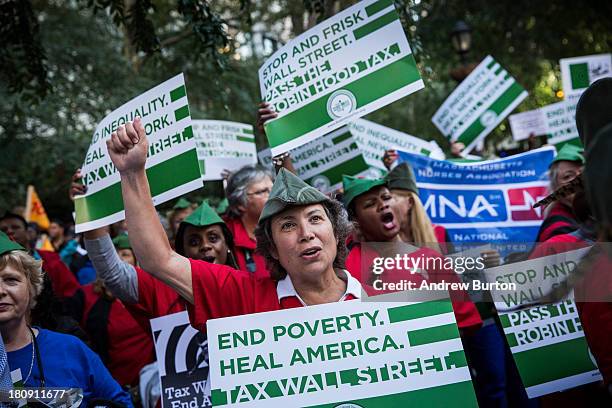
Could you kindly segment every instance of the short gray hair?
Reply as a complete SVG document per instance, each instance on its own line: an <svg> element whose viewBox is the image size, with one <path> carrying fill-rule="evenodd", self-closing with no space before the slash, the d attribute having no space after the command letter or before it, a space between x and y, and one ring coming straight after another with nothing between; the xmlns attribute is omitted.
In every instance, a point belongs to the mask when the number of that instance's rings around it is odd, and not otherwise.
<svg viewBox="0 0 612 408"><path fill-rule="evenodd" d="M248 165L241 168L230 176L227 183L226 194L229 206L228 209L229 216L236 218L241 216L241 212L238 207L241 206L246 206L248 201L247 190L252 183L257 182L267 177L274 181L274 176L270 171L259 165Z"/></svg>

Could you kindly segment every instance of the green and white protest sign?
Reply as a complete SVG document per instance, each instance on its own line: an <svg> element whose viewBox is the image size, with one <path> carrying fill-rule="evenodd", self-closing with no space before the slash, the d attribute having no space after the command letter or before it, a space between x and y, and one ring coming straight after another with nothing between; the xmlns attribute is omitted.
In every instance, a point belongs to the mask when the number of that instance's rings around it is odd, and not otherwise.
<svg viewBox="0 0 612 408"><path fill-rule="evenodd" d="M541 108L545 121L548 135L547 139L549 144L557 145L568 142L576 143L580 143L575 117L577 103L579 99L567 100L545 106Z"/></svg>
<svg viewBox="0 0 612 408"><path fill-rule="evenodd" d="M196 407L203 408L212 406L211 401L211 391L209 379L209 365L208 344L206 335L196 330L190 325L188 313L185 311L164 316L150 320L157 361L158 371L161 387L161 408Z"/></svg>
<svg viewBox="0 0 612 408"><path fill-rule="evenodd" d="M536 109L515 114L509 116L509 122L513 138L516 141L521 141L529 138L531 135L536 136L548 135L548 128L544 113L541 109Z"/></svg>
<svg viewBox="0 0 612 408"><path fill-rule="evenodd" d="M500 122L514 110L517 105L527 97L527 91L498 63L491 56L487 56L457 88L450 95L432 117L432 122L444 135L452 141L462 142L466 147L463 152L467 154L483 139L498 126Z"/></svg>
<svg viewBox="0 0 612 408"><path fill-rule="evenodd" d="M264 407L359 407L363 408L411 406L477 407L473 386L456 324L451 302L446 299L442 300L416 303L347 301L330 304L211 320L206 324L209 340L211 382L213 406Z"/></svg>
<svg viewBox="0 0 612 408"><path fill-rule="evenodd" d="M518 309L517 305L528 305L534 302L571 273L589 248L586 248L489 269L485 271L488 281L514 283L518 286L516 291L500 292L492 292L507 341L510 347L528 396L532 398L601 380L602 378L595 361L589 350L579 318L573 296L558 303L528 307Z"/></svg>
<svg viewBox="0 0 612 408"><path fill-rule="evenodd" d="M327 193L337 190L342 184L342 175L361 176L365 177L369 176L371 171L351 133L347 127L343 127L291 151L292 162L299 177L322 192Z"/></svg>
<svg viewBox="0 0 612 408"><path fill-rule="evenodd" d="M184 79L183 75L179 74L126 103L105 117L96 128L82 167L83 182L87 187L87 194L75 198L75 221L77 233L101 227L124 219L124 211L119 174L109 157L106 142L120 126L140 116L149 141L149 148L146 169L154 205L159 204L202 187L202 181L198 164Z"/></svg>
<svg viewBox="0 0 612 408"><path fill-rule="evenodd" d="M440 160L444 160L444 154L438 145L411 135L378 124L364 119L357 119L347 124L361 151L368 165L386 172L382 159L385 150L396 149L425 155Z"/></svg>
<svg viewBox="0 0 612 408"><path fill-rule="evenodd" d="M199 162L203 180L222 180L221 174L225 169L233 172L246 165L257 164L257 156L254 133L251 125L235 122L215 120L192 120L192 125L195 137Z"/></svg>
<svg viewBox="0 0 612 408"><path fill-rule="evenodd" d="M278 155L311 141L344 125L350 120L364 115L414 92L424 87L411 50L392 0L364 0L326 20L292 40L270 57L258 71L262 98L280 115L264 125L273 155Z"/></svg>
<svg viewBox="0 0 612 408"><path fill-rule="evenodd" d="M561 59L560 62L563 90L565 95L565 99L573 99L579 97L586 88L598 79L606 77L612 77L612 54L599 54L595 55Z"/></svg>

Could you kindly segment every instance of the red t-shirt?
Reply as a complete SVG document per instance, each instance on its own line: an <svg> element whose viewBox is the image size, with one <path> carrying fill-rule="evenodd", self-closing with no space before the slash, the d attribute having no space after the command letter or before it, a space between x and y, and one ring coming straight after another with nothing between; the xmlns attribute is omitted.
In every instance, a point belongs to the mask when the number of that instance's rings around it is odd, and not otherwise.
<svg viewBox="0 0 612 408"><path fill-rule="evenodd" d="M168 315L186 310L186 301L173 289L161 281L155 278L140 268L135 266L138 282L138 303L126 303L125 306L146 332L150 334L150 319Z"/></svg>
<svg viewBox="0 0 612 408"><path fill-rule="evenodd" d="M148 330L144 330L126 309L120 300L116 299L112 302L107 323L109 360L107 366L113 377L122 385L136 385L139 381L139 374L142 367L154 361L154 350L152 340ZM82 287L85 301L81 323L82 327L87 328L87 320L93 307L100 298L100 294L95 293L92 283Z"/></svg>
<svg viewBox="0 0 612 408"><path fill-rule="evenodd" d="M259 278L265 278L269 277L269 272L266 266L264 257L255 253L256 246L256 242L254 239L250 238L242 222L239 218L232 218L226 217L224 220L234 239L234 245L233 252L236 258L238 264L238 268L242 271L254 273L255 276Z"/></svg>
<svg viewBox="0 0 612 408"><path fill-rule="evenodd" d="M51 281L53 291L55 295L61 298L65 298L73 296L78 289L80 289L80 285L72 272L61 260L58 254L54 252L43 250L37 250L43 262L42 269L49 277Z"/></svg>
<svg viewBox="0 0 612 408"><path fill-rule="evenodd" d="M472 301L462 300L468 297L467 293L460 291L450 293L454 311L458 326L460 329L477 330L482 324L482 320L475 305ZM372 265L374 258L380 256L372 249L368 249L366 255L360 243L352 243L350 251L346 261L346 267L353 277L354 277L363 284L370 285L369 278L369 274L362 276L362 261L367 265ZM424 276L418 273L412 274L407 271L398 271L397 273L391 272L385 272L384 282L396 282L403 279L404 280L415 282L418 287L422 282L426 280ZM453 270L442 270L434 269L427 271L428 275L428 281L437 283L443 280L447 282L460 282L459 277L455 274ZM420 248L411 255L411 257L438 258L442 256L436 252L428 248Z"/></svg>
<svg viewBox="0 0 612 408"><path fill-rule="evenodd" d="M576 230L578 226L571 208L564 204L558 201L553 203L551 208L546 217L543 221L537 236L536 242L544 242L555 236L570 233Z"/></svg>
<svg viewBox="0 0 612 408"><path fill-rule="evenodd" d="M247 272L239 271L224 265L213 264L197 260L190 259L194 300L194 305L189 304L187 308L192 326L198 330L206 333L206 321L211 319L300 307L304 306L296 296L279 297L277 290L277 282L269 278L259 278ZM358 298L348 291L346 297L342 300L352 300Z"/></svg>

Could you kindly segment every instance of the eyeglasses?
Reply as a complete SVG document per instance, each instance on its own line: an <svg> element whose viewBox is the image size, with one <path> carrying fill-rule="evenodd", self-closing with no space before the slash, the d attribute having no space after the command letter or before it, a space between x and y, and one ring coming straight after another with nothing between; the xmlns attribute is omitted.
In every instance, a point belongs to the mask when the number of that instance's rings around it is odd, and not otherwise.
<svg viewBox="0 0 612 408"><path fill-rule="evenodd" d="M252 195L258 196L269 195L271 192L271 188L267 187L269 188L267 188L250 193L247 193L247 196L254 196Z"/></svg>

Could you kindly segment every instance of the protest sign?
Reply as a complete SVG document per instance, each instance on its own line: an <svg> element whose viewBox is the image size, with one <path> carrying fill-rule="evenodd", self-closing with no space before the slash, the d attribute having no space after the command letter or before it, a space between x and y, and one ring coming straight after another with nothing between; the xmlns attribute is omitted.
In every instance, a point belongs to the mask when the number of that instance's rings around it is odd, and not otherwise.
<svg viewBox="0 0 612 408"><path fill-rule="evenodd" d="M302 179L324 193L331 193L342 186L342 175L349 175L357 177L378 177L382 176L377 170L369 167L351 133L347 128L343 127L291 151L291 159L297 175ZM270 149L264 149L258 153L260 163L268 168L273 168Z"/></svg>
<svg viewBox="0 0 612 408"><path fill-rule="evenodd" d="M163 408L190 407L211 407L208 356L208 343L205 335L192 327L189 322L187 311L151 319L151 324L161 385L161 399Z"/></svg>
<svg viewBox="0 0 612 408"><path fill-rule="evenodd" d="M601 78L608 77L612 77L612 54L600 54L578 57L561 59L560 62L563 90L566 99L577 99L590 84Z"/></svg>
<svg viewBox="0 0 612 408"><path fill-rule="evenodd" d="M344 125L350 120L364 115L416 91L424 87L413 56L392 0L364 0L326 20L292 40L272 55L258 71L262 98L280 115L264 125L273 156L278 155L311 141Z"/></svg>
<svg viewBox="0 0 612 408"><path fill-rule="evenodd" d="M342 186L342 174L358 177L370 174L370 170L357 144L354 140L351 133L345 126L291 151L291 155L297 175L306 182L324 193L333 192Z"/></svg>
<svg viewBox="0 0 612 408"><path fill-rule="evenodd" d="M207 324L211 361L212 398L214 406L267 407L360 407L419 406L478 407L450 300L445 299L418 303L348 301L302 308L209 320Z"/></svg>
<svg viewBox="0 0 612 408"><path fill-rule="evenodd" d="M547 172L554 155L554 147L546 147L505 158L471 163L458 163L436 160L420 155L399 151L399 162L408 161L414 170L420 198L432 222L444 226L449 234L451 243L500 243L533 242L544 216L541 208L533 209L531 205L548 195L548 182Z"/></svg>
<svg viewBox="0 0 612 408"><path fill-rule="evenodd" d="M521 141L527 139L532 135L537 136L548 135L548 127L543 113L541 109L536 109L512 115L509 116L509 122L513 138L516 141Z"/></svg>
<svg viewBox="0 0 612 408"><path fill-rule="evenodd" d="M515 283L518 287L515 291L493 294L505 335L529 398L533 398L596 381L601 381L602 377L588 347L574 301L572 296L560 302L517 309L517 305L529 305L548 293L555 284L564 279L571 273L589 248L581 249L526 261L502 266L486 270L487 281Z"/></svg>
<svg viewBox="0 0 612 408"><path fill-rule="evenodd" d="M444 159L445 157L441 149L437 145L419 138L363 119L357 119L347 124L361 151L368 165L379 169L386 172L382 159L385 150L394 149L399 149L420 154L438 159Z"/></svg>
<svg viewBox="0 0 612 408"><path fill-rule="evenodd" d="M233 172L246 165L252 165L257 163L255 139L252 126L244 123L214 120L191 120L196 143L199 162L203 180L222 180L221 174L225 169Z"/></svg>
<svg viewBox="0 0 612 408"><path fill-rule="evenodd" d="M546 123L548 138L548 143L556 145L568 142L579 143L579 137L575 118L577 99L563 101L545 106L541 109Z"/></svg>
<svg viewBox="0 0 612 408"><path fill-rule="evenodd" d="M520 102L526 98L527 93L519 83L490 56L487 56L457 88L450 95L432 117L432 122L449 140L461 142L466 146L463 153L468 153L498 125Z"/></svg>
<svg viewBox="0 0 612 408"><path fill-rule="evenodd" d="M101 227L125 219L119 173L110 159L105 143L120 126L140 116L149 142L146 170L154 205L159 204L185 194L202 186L185 85L183 75L179 74L126 103L105 117L97 126L81 169L84 183L87 187L87 194L75 198L76 226L77 233Z"/></svg>

